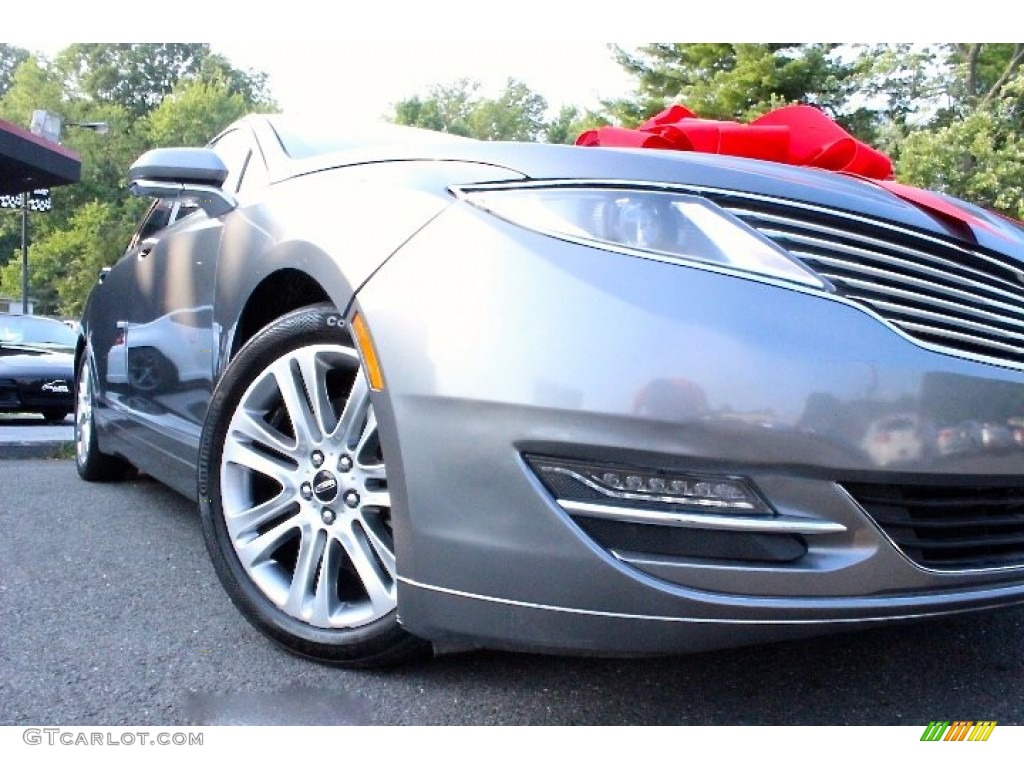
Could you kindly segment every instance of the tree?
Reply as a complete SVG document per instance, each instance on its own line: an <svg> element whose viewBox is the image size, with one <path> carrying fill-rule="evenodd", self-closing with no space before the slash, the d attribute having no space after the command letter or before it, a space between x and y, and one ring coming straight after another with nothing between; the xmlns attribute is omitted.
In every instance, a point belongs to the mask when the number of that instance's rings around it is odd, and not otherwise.
<svg viewBox="0 0 1024 768"><path fill-rule="evenodd" d="M1019 74L1000 88L1001 97L982 96L975 108L967 111L962 118L924 130L910 131L899 140L898 176L907 183L942 191L1024 220L1024 139L1021 135L1021 123L1018 106L1024 94L1024 74Z"/></svg>
<svg viewBox="0 0 1024 768"><path fill-rule="evenodd" d="M896 159L897 176L905 182L939 190L1015 217L1024 216L1024 142L1020 139L1024 121L1024 44L953 43L924 46L899 46L888 53L872 49L874 91L888 94L889 111L875 114L885 149ZM895 65L886 71L884 63Z"/></svg>
<svg viewBox="0 0 1024 768"><path fill-rule="evenodd" d="M574 144L579 135L585 131L593 128L610 124L607 116L590 110L583 110L570 104L562 107L557 116L548 122L544 130L544 139L547 143L558 144Z"/></svg>
<svg viewBox="0 0 1024 768"><path fill-rule="evenodd" d="M985 44L979 43L959 43L948 46L948 63L954 67L959 83L956 94L969 109L1005 97L1007 88L1016 77L1024 63L1024 43Z"/></svg>
<svg viewBox="0 0 1024 768"><path fill-rule="evenodd" d="M0 118L17 125L26 127L34 109L44 109L56 112L60 112L64 99L63 87L58 74L35 56L29 56L19 64L10 77L10 83L0 100Z"/></svg>
<svg viewBox="0 0 1024 768"><path fill-rule="evenodd" d="M650 116L672 102L682 103L705 118L749 120L776 106L795 102L812 103L833 114L839 114L849 94L853 64L844 60L835 44L758 44L698 43L694 44L650 44L631 52L617 46L613 48L616 59L626 70L638 78L639 86L636 100L612 103L612 110L631 123Z"/></svg>
<svg viewBox="0 0 1024 768"><path fill-rule="evenodd" d="M113 263L122 253L126 244L125 229L132 227L132 220L125 221L125 211L109 203L92 201L77 208L65 227L51 230L35 238L30 253L30 291L35 300L37 312L74 317L80 315L89 292L96 282L100 269ZM6 286L21 283L21 261L15 258L0 271L0 283Z"/></svg>
<svg viewBox="0 0 1024 768"><path fill-rule="evenodd" d="M485 99L479 102L469 117L472 135L483 139L521 141L537 141L542 135L545 128L545 113L547 109L547 102L540 94L533 91L520 81L509 78L502 92L494 99Z"/></svg>
<svg viewBox="0 0 1024 768"><path fill-rule="evenodd" d="M0 97L2 97L11 86L14 72L22 62L28 59L30 54L27 50L4 43L0 43Z"/></svg>
<svg viewBox="0 0 1024 768"><path fill-rule="evenodd" d="M171 43L113 44L76 43L61 51L56 58L57 67L67 78L72 92L97 103L117 103L137 117L144 115L172 90L175 84L183 77L197 74L209 47L204 44Z"/></svg>
<svg viewBox="0 0 1024 768"><path fill-rule="evenodd" d="M219 54L207 53L202 59L198 74L198 80L208 84L225 83L231 94L237 94L252 111L272 112L277 108L269 89L267 73L251 70L241 70L233 67L227 59Z"/></svg>
<svg viewBox="0 0 1024 768"><path fill-rule="evenodd" d="M181 80L198 80L208 82L224 81L249 104L265 104L270 102L266 74L235 69L223 56L210 52L208 43L157 43L101 44L72 44L59 53L56 60L56 67L64 76L72 93L99 104L118 104L135 117L141 117L157 106Z"/></svg>
<svg viewBox="0 0 1024 768"><path fill-rule="evenodd" d="M156 146L202 146L232 122L251 111L253 105L247 102L241 93L233 91L227 80L208 82L200 80L180 81L173 91L147 117L147 132L151 143Z"/></svg>
<svg viewBox="0 0 1024 768"><path fill-rule="evenodd" d="M29 254L31 287L38 312L76 313L82 305L100 267L112 264L122 253L127 239L147 201L127 195L125 170L145 150L158 145L202 145L240 115L273 107L263 74L239 70L201 44L149 44L111 45L79 44L62 50L52 62L29 56L14 69L10 85L0 97L0 118L25 126L33 109L46 109L63 117L66 125L61 141L82 157L82 180L77 184L53 189L53 211L31 216ZM0 212L0 266L0 295L20 295L19 217ZM106 121L111 127L106 136L70 126L70 122Z"/></svg>
<svg viewBox="0 0 1024 768"><path fill-rule="evenodd" d="M546 127L544 116L548 106L546 100L520 81L510 78L501 93L493 100L479 96L480 83L464 78L447 85L436 85L430 88L426 97L411 96L394 104L393 122L487 140L515 140L528 141L541 139Z"/></svg>
<svg viewBox="0 0 1024 768"><path fill-rule="evenodd" d="M480 82L462 79L447 85L435 85L430 88L425 98L414 96L401 100L394 105L394 123L420 127L465 136L471 136L470 116L480 103L475 93L480 89Z"/></svg>
<svg viewBox="0 0 1024 768"><path fill-rule="evenodd" d="M931 45L906 44L854 45L850 55L856 52L851 78L850 101L856 102L857 106L846 105L844 124L864 141L884 141L896 128L898 133L905 131L908 121L914 122L923 114L934 115L947 85L940 74L944 71L938 62L942 55L940 49Z"/></svg>

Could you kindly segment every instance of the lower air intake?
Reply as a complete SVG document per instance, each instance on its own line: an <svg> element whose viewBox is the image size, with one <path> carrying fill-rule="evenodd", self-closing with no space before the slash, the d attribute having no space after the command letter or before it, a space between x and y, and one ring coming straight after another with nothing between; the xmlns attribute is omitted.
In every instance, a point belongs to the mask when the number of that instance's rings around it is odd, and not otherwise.
<svg viewBox="0 0 1024 768"><path fill-rule="evenodd" d="M1024 566L1024 487L951 487L844 483L843 487L911 560L924 567L939 570L975 570Z"/></svg>

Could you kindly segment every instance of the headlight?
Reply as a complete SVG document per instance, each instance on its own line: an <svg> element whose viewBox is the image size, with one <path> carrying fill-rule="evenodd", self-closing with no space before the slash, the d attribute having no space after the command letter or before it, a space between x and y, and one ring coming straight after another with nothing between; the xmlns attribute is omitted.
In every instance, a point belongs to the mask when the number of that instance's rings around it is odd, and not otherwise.
<svg viewBox="0 0 1024 768"><path fill-rule="evenodd" d="M650 190L573 187L477 189L460 190L460 194L468 202L522 227L559 238L642 257L682 263L696 262L756 274L820 289L829 289L828 284L773 243L709 201L697 196Z"/></svg>

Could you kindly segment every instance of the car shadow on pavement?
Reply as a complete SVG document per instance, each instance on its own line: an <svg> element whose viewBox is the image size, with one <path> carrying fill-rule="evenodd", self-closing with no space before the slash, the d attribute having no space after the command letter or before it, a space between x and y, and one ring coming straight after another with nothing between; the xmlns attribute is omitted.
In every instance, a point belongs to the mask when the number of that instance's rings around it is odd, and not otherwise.
<svg viewBox="0 0 1024 768"><path fill-rule="evenodd" d="M923 725L934 719L987 719L1007 723L1024 723L1021 692L1024 688L1018 649L1024 629L1024 609L1017 609L722 651L648 659L586 659L485 652L444 657L398 674L407 682L426 687L445 686L476 712L473 723L652 725ZM502 708L487 708L510 683L517 689L516 704L505 699ZM433 723L430 712L420 716Z"/></svg>

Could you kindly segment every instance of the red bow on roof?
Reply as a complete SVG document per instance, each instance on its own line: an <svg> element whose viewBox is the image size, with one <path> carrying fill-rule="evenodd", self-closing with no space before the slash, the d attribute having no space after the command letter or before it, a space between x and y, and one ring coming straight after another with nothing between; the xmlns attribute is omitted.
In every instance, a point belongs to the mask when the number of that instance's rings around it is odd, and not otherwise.
<svg viewBox="0 0 1024 768"><path fill-rule="evenodd" d="M937 194L893 181L893 166L889 157L855 138L817 108L800 105L779 108L756 119L749 124L701 119L684 106L674 104L635 129L610 126L586 131L576 139L576 145L693 151L758 159L852 174L874 182L900 197L940 217L957 223L983 227L990 231L996 231L991 225Z"/></svg>
<svg viewBox="0 0 1024 768"><path fill-rule="evenodd" d="M877 180L892 179L893 165L887 156L856 139L818 109L808 106L790 106L774 110L745 125L737 122L700 119L685 106L675 105L663 111L635 129L605 127L583 132L575 143L582 146L638 147L702 152L737 156L850 173Z"/></svg>

